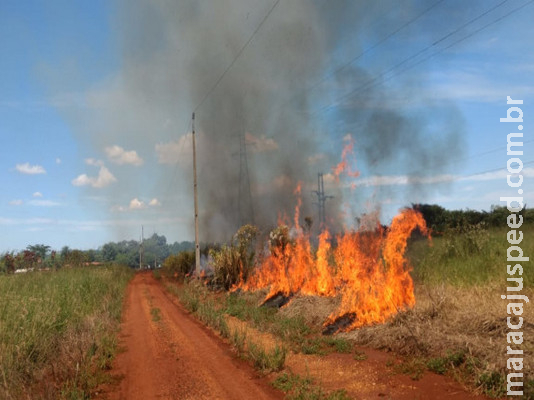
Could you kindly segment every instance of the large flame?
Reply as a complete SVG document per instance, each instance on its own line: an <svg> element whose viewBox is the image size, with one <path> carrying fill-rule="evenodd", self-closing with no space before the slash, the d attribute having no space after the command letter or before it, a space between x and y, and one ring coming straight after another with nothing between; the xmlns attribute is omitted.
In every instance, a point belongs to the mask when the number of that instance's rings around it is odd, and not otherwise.
<svg viewBox="0 0 534 400"><path fill-rule="evenodd" d="M338 318L347 315L356 315L353 321L342 329L349 330L366 325L383 322L403 309L414 306L415 302L412 279L409 273L411 269L405 255L407 241L414 229L419 228L422 233L428 234L425 222L421 214L413 209L406 209L394 218L390 227L384 229L378 222L374 231L364 228L335 236L336 247L332 248L332 239L328 230L324 230L319 237L318 249L314 251L309 235L299 227L297 217L293 229L297 236L291 240L271 239L269 253L246 282L242 282L237 286L245 290L269 289L266 300L277 294L288 296L299 293L307 295L330 296L341 295L341 305L328 318L324 325L332 323ZM289 233L289 228L285 227L285 232ZM300 194L300 188L295 193Z"/></svg>
<svg viewBox="0 0 534 400"><path fill-rule="evenodd" d="M301 199L301 184L295 190L297 201L292 228L280 221L280 226L270 234L270 253L264 257L247 281L242 281L236 286L246 290L269 288L266 300L278 294L288 297L297 293L322 296L341 296L341 305L325 320L325 325L335 324L337 320L343 321L341 330L350 330L366 325L383 322L401 310L415 305L413 282L409 273L411 268L405 256L407 242L413 230L418 228L423 234L429 235L422 214L412 209L406 209L394 218L389 228L382 227L376 218L375 225L364 224L356 231L351 231L337 235L333 238L328 230L323 230L319 237L317 249L313 248L309 230L305 230L299 227ZM333 169L333 175L337 181L342 173L352 178L359 176L358 172L352 170L348 157L353 155L353 141L351 137L349 142L343 149L341 162Z"/></svg>

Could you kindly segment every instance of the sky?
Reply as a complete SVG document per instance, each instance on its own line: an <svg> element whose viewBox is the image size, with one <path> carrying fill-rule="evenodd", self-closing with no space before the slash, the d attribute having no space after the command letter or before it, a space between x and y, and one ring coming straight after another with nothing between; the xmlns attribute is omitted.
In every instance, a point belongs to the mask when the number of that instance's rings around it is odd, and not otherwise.
<svg viewBox="0 0 534 400"><path fill-rule="evenodd" d="M82 249L97 248L109 241L139 239L143 225L145 235L164 234L169 242L193 239L191 113L195 111L199 180L200 240L228 240L240 222L251 220L266 228L274 225L281 214L291 215L297 202L295 188L301 184L302 214L316 217L317 173L324 173L328 219L334 227L350 227L354 217L377 210L386 224L402 207L415 203L438 204L449 209L490 210L504 196L518 196L518 190L507 186L507 134L518 131L518 122L500 122L507 114L507 96L522 101L523 122L522 195L527 205L534 204L534 141L529 116L534 114L534 2L527 0L385 0L377 1L271 0L154 1L98 0L89 2L0 0L0 178L4 188L0 193L1 252L19 250L40 242L58 250L65 246ZM352 142L354 151L347 157L348 167L360 175L344 173L337 180L332 169L341 161L343 148Z"/></svg>

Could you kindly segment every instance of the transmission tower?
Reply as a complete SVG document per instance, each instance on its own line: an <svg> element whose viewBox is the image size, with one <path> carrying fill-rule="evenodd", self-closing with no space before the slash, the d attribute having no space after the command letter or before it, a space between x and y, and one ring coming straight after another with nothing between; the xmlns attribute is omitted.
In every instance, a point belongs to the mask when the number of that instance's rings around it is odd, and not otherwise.
<svg viewBox="0 0 534 400"><path fill-rule="evenodd" d="M318 190L312 192L317 195L318 201L317 203L319 212L319 219L320 227L325 227L326 223L326 219L325 206L326 200L334 198L334 196L326 196L324 190L324 186L323 173L318 173Z"/></svg>
<svg viewBox="0 0 534 400"><path fill-rule="evenodd" d="M239 145L240 143L239 157L240 161L239 170L238 199L238 218L239 226L242 226L246 224L254 224L254 212L251 192L249 171L248 167L247 150L247 145L244 130L239 135Z"/></svg>

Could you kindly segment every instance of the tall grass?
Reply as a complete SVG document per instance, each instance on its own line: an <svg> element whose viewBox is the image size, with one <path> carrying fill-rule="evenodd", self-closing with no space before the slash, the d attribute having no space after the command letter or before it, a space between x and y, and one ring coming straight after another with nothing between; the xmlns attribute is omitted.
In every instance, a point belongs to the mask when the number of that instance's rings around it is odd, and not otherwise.
<svg viewBox="0 0 534 400"><path fill-rule="evenodd" d="M487 229L480 225L472 225L457 229L451 229L442 236L433 238L430 247L426 240L416 240L409 247L409 253L414 269L412 274L416 282L432 285L445 283L460 287L482 286L496 282L506 282L506 253L509 246L506 235L508 230L504 228L495 228ZM534 226L523 225L521 229L524 235L520 246L526 256L534 254L534 240L529 239L534 236ZM524 287L534 287L534 273L532 269L524 266Z"/></svg>
<svg viewBox="0 0 534 400"><path fill-rule="evenodd" d="M30 398L35 399L86 398L91 388L97 384L97 368L104 369L109 367L116 343L115 335L120 318L124 289L132 273L127 267L102 267L98 268L86 268L66 269L55 272L40 272L0 277L0 398L7 399Z"/></svg>

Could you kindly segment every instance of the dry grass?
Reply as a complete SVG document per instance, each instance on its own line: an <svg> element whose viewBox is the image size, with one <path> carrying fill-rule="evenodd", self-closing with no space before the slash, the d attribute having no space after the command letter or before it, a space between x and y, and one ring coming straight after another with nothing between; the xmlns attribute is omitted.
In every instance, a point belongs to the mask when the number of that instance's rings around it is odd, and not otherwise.
<svg viewBox="0 0 534 400"><path fill-rule="evenodd" d="M416 287L417 304L413 309L400 313L386 324L367 327L340 335L359 344L387 350L406 356L423 358L431 364L434 359L441 358L446 359L453 354L462 354L461 368L454 370L458 365L445 365L446 369L459 380L471 386L481 386L481 390L491 394L491 388L484 387L483 378L495 372L503 375L506 370L506 359L503 355L506 350L506 334L507 330L505 302L501 299L502 289L493 284L481 287L461 288L442 285L433 287ZM529 323L523 326L525 341L522 346L527 354L534 349L534 325ZM534 314L532 308L525 307L524 321L534 321ZM534 377L532 367L527 364L522 372L526 375L525 382ZM534 291L529 290L524 293L532 298Z"/></svg>

